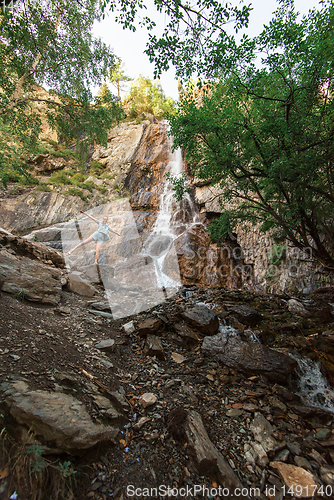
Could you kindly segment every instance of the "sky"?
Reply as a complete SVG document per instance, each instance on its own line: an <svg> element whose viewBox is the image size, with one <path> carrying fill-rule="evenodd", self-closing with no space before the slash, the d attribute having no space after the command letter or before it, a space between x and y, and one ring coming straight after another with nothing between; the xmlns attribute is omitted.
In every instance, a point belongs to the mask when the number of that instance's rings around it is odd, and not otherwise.
<svg viewBox="0 0 334 500"><path fill-rule="evenodd" d="M148 34L145 28L138 28L136 32L132 32L128 30L123 30L122 26L115 22L113 14L109 13L103 21L95 24L94 31L95 36L101 37L105 43L111 46L116 56L120 57L124 64L125 74L135 79L141 75L150 77L153 80L154 65L149 62L149 58L144 52L148 38ZM252 0L251 2L246 0L244 4L252 3L253 9L250 15L249 27L244 32L253 37L260 33L264 24L268 24L272 17L272 12L276 10L278 3L274 0ZM178 100L177 81L175 78L174 69L171 69L160 77L160 82L166 95L171 96L174 100ZM156 32L158 34L163 31L166 21L163 15L156 13L152 0L146 0L147 10L145 14L154 19L157 25ZM319 5L318 0L295 0L295 4L296 10L302 14L306 14L310 9ZM110 90L116 94L116 89L109 83Z"/></svg>

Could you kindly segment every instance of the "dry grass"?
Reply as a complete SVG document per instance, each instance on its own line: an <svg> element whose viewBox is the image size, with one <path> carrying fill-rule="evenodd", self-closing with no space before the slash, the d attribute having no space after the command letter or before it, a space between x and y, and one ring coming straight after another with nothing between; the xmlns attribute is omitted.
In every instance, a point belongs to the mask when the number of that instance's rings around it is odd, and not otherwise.
<svg viewBox="0 0 334 500"><path fill-rule="evenodd" d="M58 460L54 461L46 458L42 445L37 444L33 444L33 437L31 432L27 433L26 437L23 442L19 443L7 433L6 428L3 428L0 434L0 499L18 498L16 500L75 500L72 492L76 476L76 472L73 468L71 462L67 461L62 462Z"/></svg>

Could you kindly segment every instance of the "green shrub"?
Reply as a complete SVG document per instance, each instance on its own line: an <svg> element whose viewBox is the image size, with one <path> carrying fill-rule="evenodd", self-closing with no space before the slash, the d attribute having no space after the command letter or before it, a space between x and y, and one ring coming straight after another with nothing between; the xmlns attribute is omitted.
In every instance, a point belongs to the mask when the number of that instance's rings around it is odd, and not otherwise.
<svg viewBox="0 0 334 500"><path fill-rule="evenodd" d="M102 179L107 179L112 180L116 178L118 174L116 173L118 172L111 173L107 173L107 172L103 174L99 177Z"/></svg>
<svg viewBox="0 0 334 500"><path fill-rule="evenodd" d="M72 196L76 196L80 197L83 201L88 202L88 199L80 189L76 188L70 187L67 192L68 194Z"/></svg>
<svg viewBox="0 0 334 500"><path fill-rule="evenodd" d="M84 176L82 173L76 172L72 177L72 183L78 185L76 184L84 182L87 177L88 176Z"/></svg>
<svg viewBox="0 0 334 500"><path fill-rule="evenodd" d="M40 182L38 186L35 189L35 191L47 192L51 192L52 190L47 184Z"/></svg>
<svg viewBox="0 0 334 500"><path fill-rule="evenodd" d="M72 184L72 180L69 177L66 171L58 171L52 173L49 180L49 183L60 186L63 185L70 185Z"/></svg>
<svg viewBox="0 0 334 500"><path fill-rule="evenodd" d="M97 161L92 161L90 165L90 173L95 176L99 176L102 174L106 167L101 163Z"/></svg>

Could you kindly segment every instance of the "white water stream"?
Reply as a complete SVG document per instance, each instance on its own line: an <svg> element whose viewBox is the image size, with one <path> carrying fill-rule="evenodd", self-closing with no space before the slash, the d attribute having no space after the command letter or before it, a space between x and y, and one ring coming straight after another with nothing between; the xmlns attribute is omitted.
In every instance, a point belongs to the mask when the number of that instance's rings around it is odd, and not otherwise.
<svg viewBox="0 0 334 500"><path fill-rule="evenodd" d="M191 227L192 225L200 223L199 215L196 207L192 201L188 193L185 193L184 198L181 202L176 202L174 195L172 183L166 179L163 192L160 198L160 202L159 211L154 225L150 234L144 243L142 253L152 259L155 267L158 284L163 288L178 288L181 286L176 253L173 262L173 268L172 276L178 274L178 279L176 280L164 273L163 268L166 256L173 252L173 241L183 232ZM178 149L171 155L171 159L165 172L176 178L181 176L184 170L181 149ZM172 141L170 138L169 143L171 149Z"/></svg>
<svg viewBox="0 0 334 500"><path fill-rule="evenodd" d="M298 377L297 384L297 388L294 388L294 392L303 398L304 400L309 406L321 408L329 411L334 414L334 392L331 388L321 372L320 365L309 359L304 357L292 355L292 356L298 363L297 373Z"/></svg>

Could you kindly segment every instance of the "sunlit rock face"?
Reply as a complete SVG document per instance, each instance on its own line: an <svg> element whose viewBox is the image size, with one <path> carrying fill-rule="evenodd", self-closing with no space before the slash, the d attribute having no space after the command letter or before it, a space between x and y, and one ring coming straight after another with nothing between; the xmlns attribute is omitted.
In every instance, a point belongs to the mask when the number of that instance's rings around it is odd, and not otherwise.
<svg viewBox="0 0 334 500"><path fill-rule="evenodd" d="M160 196L163 191L164 181L164 174L170 159L170 145L167 133L167 127L159 123L157 124L151 124L146 127L139 145L132 159L130 168L125 181L125 187L131 192L130 202L133 209L158 209L160 202Z"/></svg>
<svg viewBox="0 0 334 500"><path fill-rule="evenodd" d="M101 162L112 179L107 181L91 177L96 185L100 182L108 182L124 188L129 195L130 208L142 247L139 253L155 259L164 254L162 268L170 278L176 273L174 280L178 281L179 268L181 283L196 284L209 287L222 286L232 289L242 287L246 274L235 242L228 242L222 248L210 243L208 232L203 224L196 204L190 195L186 194L182 202L177 203L165 176L166 171L179 176L184 170L181 151L173 156L171 151L172 141L168 134L167 123L146 120L139 125L133 122L123 123L115 127L109 132L107 147L96 146L91 160ZM76 219L81 210L88 211L100 207L107 202L114 203L110 191L102 196L96 189L86 202L77 196L67 196L58 192L41 192L28 189L14 197L3 196L0 212L0 226L12 232L26 232L35 229L28 237L61 250L63 246L60 237L63 222ZM62 167L66 170L70 167L69 160L62 159L58 163L48 154L36 159L34 167L37 173L48 174ZM100 264L116 265L116 255L108 253L105 245ZM123 241L122 245L126 245L129 241ZM42 181L47 183L47 177Z"/></svg>

